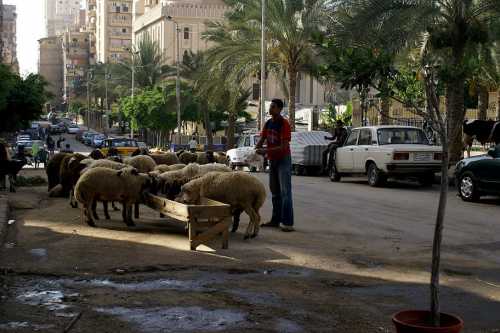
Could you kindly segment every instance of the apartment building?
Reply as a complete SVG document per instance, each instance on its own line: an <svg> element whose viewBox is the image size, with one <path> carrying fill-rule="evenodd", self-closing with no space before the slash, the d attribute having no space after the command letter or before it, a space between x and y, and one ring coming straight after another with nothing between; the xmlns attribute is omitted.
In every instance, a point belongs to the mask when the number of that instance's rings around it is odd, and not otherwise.
<svg viewBox="0 0 500 333"><path fill-rule="evenodd" d="M1 34L0 38L2 42L2 52L0 58L1 62L11 67L12 71L19 72L19 68L17 56L17 41L16 36L17 32L16 27L17 16L16 11L16 6L12 5L1 5L2 19L1 30Z"/></svg>
<svg viewBox="0 0 500 333"><path fill-rule="evenodd" d="M64 101L68 104L75 99L85 100L86 92L87 73L90 60L89 53L91 40L89 32L75 32L69 31L64 33L62 39L63 61L63 81Z"/></svg>
<svg viewBox="0 0 500 333"><path fill-rule="evenodd" d="M78 23L80 19L81 0L44 0L44 13L46 33L48 37L61 35L68 30L79 30Z"/></svg>
<svg viewBox="0 0 500 333"><path fill-rule="evenodd" d="M54 96L51 102L52 105L58 105L62 102L63 88L63 59L62 38L54 36L40 39L39 41L39 62L38 71L40 75L44 77L49 84L48 89Z"/></svg>
<svg viewBox="0 0 500 333"><path fill-rule="evenodd" d="M132 0L121 0L117 1L111 0L96 0L96 29L95 33L96 39L96 57L98 62L118 62L122 61L130 56L128 49L132 46Z"/></svg>

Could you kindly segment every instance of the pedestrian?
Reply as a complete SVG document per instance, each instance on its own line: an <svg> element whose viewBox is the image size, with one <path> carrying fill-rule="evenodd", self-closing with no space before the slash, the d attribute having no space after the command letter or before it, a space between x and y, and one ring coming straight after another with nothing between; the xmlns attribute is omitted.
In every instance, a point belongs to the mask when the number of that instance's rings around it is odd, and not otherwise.
<svg viewBox="0 0 500 333"><path fill-rule="evenodd" d="M64 149L60 150L61 153L73 153L73 150L71 150L70 144L66 144Z"/></svg>
<svg viewBox="0 0 500 333"><path fill-rule="evenodd" d="M60 135L57 141L57 148L60 149L61 147L61 143L66 140L61 136Z"/></svg>
<svg viewBox="0 0 500 333"><path fill-rule="evenodd" d="M269 161L269 182L272 195L272 204L273 206L272 217L270 221L262 225L264 227L281 227L282 231L289 232L294 231L293 201L292 196L291 171L291 154L290 150L291 130L289 122L281 114L284 105L282 99L273 99L270 106L269 111L271 118L265 124L261 133L260 139L256 146L256 152L260 154L266 154ZM266 148L262 148L265 141L267 143Z"/></svg>
<svg viewBox="0 0 500 333"><path fill-rule="evenodd" d="M196 152L196 150L198 143L194 135L191 140L189 142L189 148L192 153Z"/></svg>
<svg viewBox="0 0 500 333"><path fill-rule="evenodd" d="M51 158L54 154L55 147L55 143L51 136L49 135L48 135L46 140L47 148L49 151L49 155Z"/></svg>
<svg viewBox="0 0 500 333"><path fill-rule="evenodd" d="M343 145L343 144L347 138L348 134L347 130L344 126L344 122L340 119L336 121L336 126L333 132L331 137L325 136L325 140L332 140L333 142L329 144L325 151L323 152L322 157L322 173L327 173L331 167L333 163L337 148Z"/></svg>

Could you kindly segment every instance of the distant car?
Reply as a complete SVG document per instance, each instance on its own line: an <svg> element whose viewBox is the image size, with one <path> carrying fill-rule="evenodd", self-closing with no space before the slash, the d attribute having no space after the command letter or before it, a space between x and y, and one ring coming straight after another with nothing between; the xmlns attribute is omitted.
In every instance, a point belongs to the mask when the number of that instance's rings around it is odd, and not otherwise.
<svg viewBox="0 0 500 333"><path fill-rule="evenodd" d="M16 142L23 141L30 141L31 139L31 135L23 134L22 135L18 135L16 139Z"/></svg>
<svg viewBox="0 0 500 333"><path fill-rule="evenodd" d="M56 124L58 125L50 125L50 126L49 130L50 134L61 134L65 132L65 129L63 125L62 125Z"/></svg>
<svg viewBox="0 0 500 333"><path fill-rule="evenodd" d="M255 153L255 147L260 139L260 135L256 134L241 135L238 140L237 147L233 149L228 150L226 154L228 158L229 165L231 168L242 167L249 167L251 171L257 171L260 169L264 169L266 164L265 158Z"/></svg>
<svg viewBox="0 0 500 333"><path fill-rule="evenodd" d="M482 195L500 195L500 145L497 145L496 149L490 149L487 155L482 155L464 159L457 163L455 171L455 177L459 196L465 201L478 201Z"/></svg>
<svg viewBox="0 0 500 333"><path fill-rule="evenodd" d="M86 135L84 140L84 144L90 146L91 146L93 142L93 138L98 135L101 135L98 133L90 133Z"/></svg>
<svg viewBox="0 0 500 333"><path fill-rule="evenodd" d="M91 146L95 148L101 148L104 140L108 137L107 136L103 134L98 134L92 137L92 141Z"/></svg>
<svg viewBox="0 0 500 333"><path fill-rule="evenodd" d="M117 150L119 155L126 156L130 155L139 148L137 141L135 139L123 138L109 138L104 141L100 150L106 157L110 149L113 148Z"/></svg>
<svg viewBox="0 0 500 333"><path fill-rule="evenodd" d="M19 146L23 146L25 155L32 155L32 147L34 143L37 143L39 148L40 149L44 148L44 142L40 140L29 140L25 141L19 141L16 143L16 147L15 152L17 152Z"/></svg>
<svg viewBox="0 0 500 333"><path fill-rule="evenodd" d="M146 143L141 141L140 141L138 142L137 142L139 150L140 149L148 149L148 147Z"/></svg>
<svg viewBox="0 0 500 333"><path fill-rule="evenodd" d="M341 177L351 175L367 174L369 186L383 186L389 177L398 178L415 178L423 185L433 185L435 173L440 171L442 157L441 146L432 146L421 128L405 126L374 126L354 128L351 132L343 146L338 148L334 162L329 172L331 181L340 181Z"/></svg>
<svg viewBox="0 0 500 333"><path fill-rule="evenodd" d="M69 125L67 129L67 132L70 134L77 134L80 130L79 126L75 124L71 125Z"/></svg>
<svg viewBox="0 0 500 333"><path fill-rule="evenodd" d="M83 144L87 140L89 136L93 134L97 134L96 132L92 131L85 131L87 132L83 132L83 134L81 136L80 140Z"/></svg>

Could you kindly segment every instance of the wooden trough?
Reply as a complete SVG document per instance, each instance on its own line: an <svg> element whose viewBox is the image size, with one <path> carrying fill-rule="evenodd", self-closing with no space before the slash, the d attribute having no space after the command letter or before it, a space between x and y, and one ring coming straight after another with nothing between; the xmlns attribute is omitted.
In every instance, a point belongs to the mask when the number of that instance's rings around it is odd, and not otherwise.
<svg viewBox="0 0 500 333"><path fill-rule="evenodd" d="M187 205L148 193L145 196L145 204L151 208L169 217L188 224L190 249L195 250L199 245L204 244L216 238L218 235L222 236L222 249L228 249L229 229L232 223L232 216L230 206L207 198L202 198L200 205Z"/></svg>

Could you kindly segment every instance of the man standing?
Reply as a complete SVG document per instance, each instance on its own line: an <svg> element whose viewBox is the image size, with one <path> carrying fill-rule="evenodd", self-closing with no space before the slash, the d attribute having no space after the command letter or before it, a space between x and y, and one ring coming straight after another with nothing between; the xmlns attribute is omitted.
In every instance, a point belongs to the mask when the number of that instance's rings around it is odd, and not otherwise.
<svg viewBox="0 0 500 333"><path fill-rule="evenodd" d="M198 144L195 137L193 136L191 140L189 142L189 147L191 153L192 151L192 153L196 152L196 149Z"/></svg>
<svg viewBox="0 0 500 333"><path fill-rule="evenodd" d="M337 148L341 146L345 141L347 139L348 133L344 126L343 121L339 119L336 122L336 126L332 134L332 137L325 136L325 140L333 140L333 142L328 145L327 149L323 152L322 159L322 173L327 173L334 160L334 156Z"/></svg>
<svg viewBox="0 0 500 333"><path fill-rule="evenodd" d="M273 99L270 106L269 112L272 118L266 122L262 131L260 139L256 146L257 153L262 154L267 154L270 167L269 178L272 197L273 211L271 221L261 226L265 227L281 227L282 231L289 232L294 231L293 224L294 224L292 195L291 184L291 157L290 148L291 132L288 120L281 116L281 112L283 108L283 102L279 99ZM264 142L268 144L264 150L263 147Z"/></svg>

